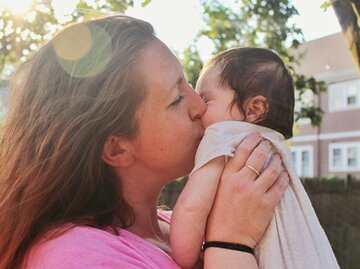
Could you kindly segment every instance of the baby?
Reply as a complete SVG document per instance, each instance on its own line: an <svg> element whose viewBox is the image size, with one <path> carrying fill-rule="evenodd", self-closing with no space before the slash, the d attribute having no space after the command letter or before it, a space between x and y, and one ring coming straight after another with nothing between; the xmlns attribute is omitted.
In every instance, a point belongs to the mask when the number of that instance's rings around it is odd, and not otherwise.
<svg viewBox="0 0 360 269"><path fill-rule="evenodd" d="M218 184L227 158L232 157L238 144L249 133L257 132L273 144L273 151L281 156L285 169L290 175L290 186L278 206L261 242L255 242L246 249L251 253L255 246L255 254L259 267L269 269L304 268L339 268L337 262L327 238L321 227L307 195L292 166L289 150L282 141L291 137L294 115L294 88L291 74L279 56L271 50L258 48L236 48L217 54L204 66L195 89L207 104L207 110L201 119L207 130L196 154L195 166L189 177L188 181L175 206L172 216L170 235L172 257L182 268L192 268L197 261L204 241L206 222L214 200ZM263 167L253 167L247 164L245 165L253 175L258 177Z"/></svg>

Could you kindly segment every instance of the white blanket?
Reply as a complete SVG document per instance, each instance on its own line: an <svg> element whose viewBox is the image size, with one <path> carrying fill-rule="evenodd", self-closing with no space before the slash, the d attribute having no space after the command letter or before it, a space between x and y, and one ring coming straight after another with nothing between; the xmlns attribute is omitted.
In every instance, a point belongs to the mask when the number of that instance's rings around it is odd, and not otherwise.
<svg viewBox="0 0 360 269"><path fill-rule="evenodd" d="M310 201L291 163L290 150L284 143L284 138L280 133L268 128L244 122L232 121L225 121L213 124L206 129L204 137L198 149L195 160L195 166L192 173L211 160L219 156L232 156L235 149L246 135L253 132L260 132L262 136L272 142L274 152L278 152L282 157L284 165L290 176L290 184L278 206L276 207L274 215L261 241L255 250L255 255L260 269L328 269L339 268L337 261L327 238L320 224Z"/></svg>

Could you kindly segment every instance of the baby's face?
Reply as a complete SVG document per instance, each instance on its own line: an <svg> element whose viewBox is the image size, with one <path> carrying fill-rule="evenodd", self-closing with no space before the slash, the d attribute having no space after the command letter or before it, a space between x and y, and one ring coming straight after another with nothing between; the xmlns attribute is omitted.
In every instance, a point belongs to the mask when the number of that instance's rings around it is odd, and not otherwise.
<svg viewBox="0 0 360 269"><path fill-rule="evenodd" d="M220 69L216 66L210 66L202 73L197 82L196 89L197 93L201 96L207 105L207 109L201 119L203 124L205 128L214 123L221 121L236 120L241 121L245 119L244 115L238 108L236 104L232 105L232 101L234 100L234 96L235 92L226 84L222 85L220 78Z"/></svg>

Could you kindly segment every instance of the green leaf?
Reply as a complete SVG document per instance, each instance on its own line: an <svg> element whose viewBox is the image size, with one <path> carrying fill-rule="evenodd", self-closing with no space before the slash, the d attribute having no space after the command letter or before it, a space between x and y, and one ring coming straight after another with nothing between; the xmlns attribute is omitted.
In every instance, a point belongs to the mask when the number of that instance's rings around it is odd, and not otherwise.
<svg viewBox="0 0 360 269"><path fill-rule="evenodd" d="M150 3L151 3L152 0L143 0L142 4L141 2L141 7L145 7Z"/></svg>
<svg viewBox="0 0 360 269"><path fill-rule="evenodd" d="M320 7L322 8L324 12L327 11L328 8L333 5L336 0L329 0L324 2L323 2Z"/></svg>

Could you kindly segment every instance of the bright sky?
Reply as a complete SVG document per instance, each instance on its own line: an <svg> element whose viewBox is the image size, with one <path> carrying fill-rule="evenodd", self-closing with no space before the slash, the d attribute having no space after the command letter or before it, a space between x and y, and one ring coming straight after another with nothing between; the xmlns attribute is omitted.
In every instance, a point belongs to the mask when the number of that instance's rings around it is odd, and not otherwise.
<svg viewBox="0 0 360 269"><path fill-rule="evenodd" d="M335 33L341 31L341 29L333 8L328 8L326 12L319 6L326 0L293 0L293 3L301 15L294 19L295 23L302 28L306 41L315 39Z"/></svg>
<svg viewBox="0 0 360 269"><path fill-rule="evenodd" d="M135 8L129 10L127 14L149 21L154 26L159 38L163 40L167 45L178 51L182 51L185 48L192 42L194 37L203 24L200 14L202 10L199 0L152 0L150 4L143 8L139 4L145 0L135 0ZM330 7L325 13L320 7L325 0L293 0L294 5L298 10L300 14L293 20L303 31L306 40L310 40L331 34L340 31L340 27L334 12ZM44 2L51 3L60 19L65 15L73 11L78 0L43 0ZM34 0L0 0L0 6L10 7L13 12L20 15L30 7ZM211 54L211 48L206 40L202 40L199 45L203 58L207 54ZM230 5L234 5L234 0L223 0L222 2Z"/></svg>
<svg viewBox="0 0 360 269"><path fill-rule="evenodd" d="M133 16L149 21L154 27L158 37L164 41L169 46L177 50L182 50L190 43L191 43L194 37L201 27L202 24L202 20L200 16L201 8L200 1L194 0L152 0L150 4L143 8L138 5L133 9L128 10L127 14ZM135 1L136 4L141 1Z"/></svg>
<svg viewBox="0 0 360 269"><path fill-rule="evenodd" d="M193 38L201 26L202 22L200 15L201 9L199 1L189 0L153 0L149 5L144 8L140 7L140 0L138 0L135 8L128 11L127 14L149 21L154 27L160 39L175 50L182 51L186 46L192 42ZM293 0L294 5L298 10L301 15L294 18L294 22L301 28L307 41L335 33L341 31L340 27L335 14L331 7L325 12L320 7L325 0ZM203 50L212 50L204 43ZM231 0L223 0L223 2L234 2Z"/></svg>

